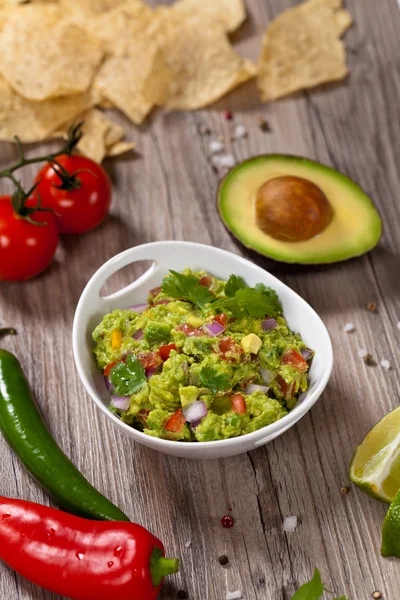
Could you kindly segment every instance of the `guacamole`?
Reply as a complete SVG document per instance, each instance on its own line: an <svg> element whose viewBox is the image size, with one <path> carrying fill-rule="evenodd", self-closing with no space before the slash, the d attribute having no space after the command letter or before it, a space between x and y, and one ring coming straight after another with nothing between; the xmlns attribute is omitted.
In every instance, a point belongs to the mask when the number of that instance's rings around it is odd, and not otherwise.
<svg viewBox="0 0 400 600"><path fill-rule="evenodd" d="M170 440L188 442L221 440L253 432L282 418L294 407L301 392L305 392L308 386L307 373L314 352L306 347L300 336L290 330L282 314L282 307L275 291L260 284L251 289L241 277L232 274L227 281L221 281L205 272L187 269L181 273L172 271L164 278L161 286L150 291L147 304L114 311L106 315L93 332L94 352L99 369L104 373L106 385L111 397L110 409L124 422L148 435Z"/></svg>

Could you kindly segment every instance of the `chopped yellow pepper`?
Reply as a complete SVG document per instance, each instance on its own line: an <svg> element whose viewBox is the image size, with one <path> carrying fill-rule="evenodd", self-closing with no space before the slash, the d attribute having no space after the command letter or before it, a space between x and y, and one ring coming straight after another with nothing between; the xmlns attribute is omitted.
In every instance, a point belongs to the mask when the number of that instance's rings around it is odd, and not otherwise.
<svg viewBox="0 0 400 600"><path fill-rule="evenodd" d="M111 337L111 344L112 350L119 350L122 344L122 332L120 329L116 328L117 329L113 329Z"/></svg>
<svg viewBox="0 0 400 600"><path fill-rule="evenodd" d="M252 333L246 336L241 340L241 344L244 349L249 352L255 354L257 354L261 347L262 343L261 339L256 335Z"/></svg>

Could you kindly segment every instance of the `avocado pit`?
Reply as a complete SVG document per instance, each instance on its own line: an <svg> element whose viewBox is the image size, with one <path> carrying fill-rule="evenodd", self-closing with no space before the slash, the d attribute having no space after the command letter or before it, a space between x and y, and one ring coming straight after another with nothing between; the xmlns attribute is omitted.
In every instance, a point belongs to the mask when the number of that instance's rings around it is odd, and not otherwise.
<svg viewBox="0 0 400 600"><path fill-rule="evenodd" d="M315 184L305 179L294 176L282 176L269 180L260 187L257 193L255 207L257 226L265 233L275 239L288 242L295 242L308 240L323 232L329 224L332 218L332 211L329 201L321 189Z"/></svg>

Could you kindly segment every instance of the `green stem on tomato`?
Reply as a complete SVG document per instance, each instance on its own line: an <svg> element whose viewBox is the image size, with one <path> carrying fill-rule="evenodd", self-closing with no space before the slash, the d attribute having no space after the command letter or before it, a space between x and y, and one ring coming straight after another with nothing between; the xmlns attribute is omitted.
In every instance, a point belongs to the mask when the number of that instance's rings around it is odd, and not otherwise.
<svg viewBox="0 0 400 600"><path fill-rule="evenodd" d="M11 180L15 186L15 190L11 197L11 202L15 213L20 217L25 219L32 224L39 225L46 225L46 222L36 222L29 216L36 211L46 211L55 212L50 209L41 207L40 197L37 193L37 205L34 207L26 207L28 199L38 184L38 182L33 185L29 191L25 191L21 183L13 174L15 171L24 166L40 162L55 162L60 166L55 157L62 155L70 155L80 140L83 134L82 130L83 122L79 122L77 125L73 125L69 128L67 141L64 147L57 152L44 156L29 158L25 158L21 141L16 135L15 138L19 155L19 161L7 169L0 171L0 178L7 178ZM72 183L70 188L78 186ZM67 174L72 180L74 176Z"/></svg>
<svg viewBox="0 0 400 600"><path fill-rule="evenodd" d="M12 328L0 328L0 338L1 338L8 335L17 335L17 333L16 329Z"/></svg>

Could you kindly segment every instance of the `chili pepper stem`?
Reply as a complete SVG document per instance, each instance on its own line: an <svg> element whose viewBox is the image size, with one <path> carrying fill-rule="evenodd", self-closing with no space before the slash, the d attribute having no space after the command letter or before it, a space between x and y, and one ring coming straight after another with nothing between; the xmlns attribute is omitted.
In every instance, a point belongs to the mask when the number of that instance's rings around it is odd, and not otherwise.
<svg viewBox="0 0 400 600"><path fill-rule="evenodd" d="M160 585L165 577L172 574L178 572L179 568L179 559L175 558L171 559L162 556L161 552L158 548L154 548L151 556L150 563L150 569L152 581L154 586L156 587Z"/></svg>

